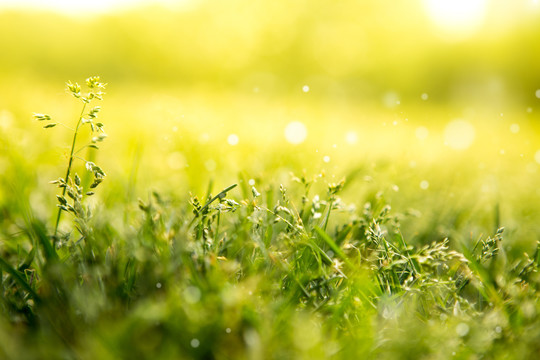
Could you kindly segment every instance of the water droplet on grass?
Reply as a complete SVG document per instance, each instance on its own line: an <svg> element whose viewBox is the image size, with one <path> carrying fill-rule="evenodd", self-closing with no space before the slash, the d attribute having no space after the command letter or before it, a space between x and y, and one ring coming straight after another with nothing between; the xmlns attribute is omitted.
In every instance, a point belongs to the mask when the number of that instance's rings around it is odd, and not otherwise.
<svg viewBox="0 0 540 360"><path fill-rule="evenodd" d="M195 338L191 340L190 345L194 348L198 348L200 345L200 341L197 339Z"/></svg>

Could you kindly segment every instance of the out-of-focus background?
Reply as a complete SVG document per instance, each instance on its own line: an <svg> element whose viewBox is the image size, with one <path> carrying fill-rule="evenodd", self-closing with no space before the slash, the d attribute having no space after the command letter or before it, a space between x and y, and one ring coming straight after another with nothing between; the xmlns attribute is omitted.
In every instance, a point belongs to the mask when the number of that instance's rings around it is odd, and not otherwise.
<svg viewBox="0 0 540 360"><path fill-rule="evenodd" d="M120 199L134 202L151 188L175 194L202 193L211 179L221 186L251 178L259 187L288 180L289 173L324 174L328 180L348 177L348 200L382 197L400 211L412 209L426 216L415 222L434 228L434 236L469 227L472 235L504 225L524 244L532 244L540 225L539 201L540 147L539 136L540 92L540 2L535 0L427 0L257 1L249 0L201 1L5 1L0 4L0 203L14 210L26 196L33 211L44 213L54 204L54 190L47 182L62 175L71 136L68 128L45 129L31 118L33 112L46 113L68 126L76 121L81 105L67 95L63 88L66 80L82 83L87 76L98 75L109 84L100 116L109 137L97 153L84 154L96 159L109 175L101 199L112 206Z"/></svg>

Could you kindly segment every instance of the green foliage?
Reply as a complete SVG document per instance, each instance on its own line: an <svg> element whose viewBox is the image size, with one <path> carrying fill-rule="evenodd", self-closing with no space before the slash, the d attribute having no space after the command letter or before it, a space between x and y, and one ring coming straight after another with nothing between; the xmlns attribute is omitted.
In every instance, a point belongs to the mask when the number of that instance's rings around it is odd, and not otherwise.
<svg viewBox="0 0 540 360"><path fill-rule="evenodd" d="M178 197L170 193L153 191L136 206L129 199L92 208L84 203L106 175L93 161L82 160L91 177L87 185L72 169L79 152L75 146L79 132L86 124L90 141L80 149L89 148L104 139L103 124L96 122L99 106L86 112L86 105L102 97L104 85L95 77L87 79L88 93L83 94L79 84L68 83L68 91L84 105L75 128L66 176L53 182L63 191L57 197L59 209L74 216L74 225L60 233L57 226L51 229L29 210L23 222L13 215L2 220L6 228L21 230L2 234L0 245L0 333L3 338L0 355L5 358L29 359L33 358L100 359L129 358L271 359L364 358L534 358L540 349L539 288L540 245L531 253L513 255L505 251L502 227L492 236L480 236L476 242L464 241L454 231L433 241L417 241L439 236L421 227L415 238L403 234L420 219L394 212L379 192L361 197L345 193L353 180L327 181L325 175L293 177L284 185L264 178L248 184L241 173L236 183L214 193L212 180L204 196ZM52 121L49 115L34 114L37 121Z"/></svg>
<svg viewBox="0 0 540 360"><path fill-rule="evenodd" d="M78 83L67 82L67 91L74 97L83 103L82 110L73 132L73 137L65 177L50 182L62 189L62 194L57 196L59 209L56 222L54 238L56 242L62 211L68 212L75 216L79 233L86 239L89 235L88 222L90 218L90 210L83 207L83 197L93 195L94 191L85 191L80 178L76 173L74 177L71 177L73 162L76 158L85 162L86 169L93 174L93 181L88 190L94 189L102 182L106 175L104 171L94 163L79 157L78 154L85 149L92 149L97 150L100 148L95 144L102 141L106 138L103 128L103 123L95 121L102 107L96 106L89 111L85 112L88 104L95 100L103 100L104 90L107 84L101 83L98 75L85 80L89 91L83 94L81 87ZM84 125L88 125L91 129L92 138L89 142L77 150L77 138L81 129ZM38 121L51 121L51 116L44 114L34 113L34 119ZM43 127L48 128L56 126L56 123L52 123ZM66 199L66 193L70 199Z"/></svg>

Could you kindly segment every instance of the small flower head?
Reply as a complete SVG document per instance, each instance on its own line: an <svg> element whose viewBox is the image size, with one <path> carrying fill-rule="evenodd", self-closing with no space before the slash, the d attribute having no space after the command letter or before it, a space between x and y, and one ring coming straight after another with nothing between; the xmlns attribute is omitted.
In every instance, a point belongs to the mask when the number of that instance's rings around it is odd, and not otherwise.
<svg viewBox="0 0 540 360"><path fill-rule="evenodd" d="M94 88L103 89L105 88L107 84L105 83L101 83L100 81L100 77L98 76L94 76L86 79L86 83L89 88L94 89Z"/></svg>
<svg viewBox="0 0 540 360"><path fill-rule="evenodd" d="M73 83L70 81L69 80L66 84L68 89L74 97L79 98L80 98L81 94L81 86L77 83Z"/></svg>
<svg viewBox="0 0 540 360"><path fill-rule="evenodd" d="M45 114L38 113L34 113L33 116L34 119L38 121L47 121L51 120L51 117L49 115Z"/></svg>

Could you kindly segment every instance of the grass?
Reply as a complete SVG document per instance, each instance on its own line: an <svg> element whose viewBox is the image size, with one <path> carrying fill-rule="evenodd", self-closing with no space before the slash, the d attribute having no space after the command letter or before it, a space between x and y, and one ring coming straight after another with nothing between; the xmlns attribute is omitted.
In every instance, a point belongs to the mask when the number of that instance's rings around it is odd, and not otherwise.
<svg viewBox="0 0 540 360"><path fill-rule="evenodd" d="M421 210L427 214L420 216L409 206L418 195L417 178L403 174L393 180L391 164L382 175L365 167L351 170L343 180L322 172L293 170L296 175L283 175L284 168L268 167L269 176L252 176L243 168L236 177L230 175L200 184L204 176L191 175L199 184L193 194L172 188L174 182L136 200L137 189L109 179L100 202L87 198L94 184L101 182L105 172L95 164L95 146L90 146L83 164L75 164L78 136L93 136L105 126L94 121L98 110L84 108L78 119L68 151L66 176L56 181L63 194L58 196L59 213L54 207L41 209L35 194L53 195L32 163L13 150L8 174L2 182L4 199L0 206L0 258L1 278L0 357L8 359L115 359L119 358L186 359L305 359L330 358L425 359L536 358L540 354L539 284L540 251L533 237L523 246L516 237L516 229L504 230L500 207L495 202L482 214L471 210L477 198L439 201L446 192L443 182L430 181L434 194ZM104 88L97 78L89 78L90 93ZM68 83L68 92L84 99L77 84ZM36 113L35 119L52 124L51 116ZM70 175L86 167L88 176ZM187 149L199 146L188 140ZM528 205L516 206L525 213Z"/></svg>

